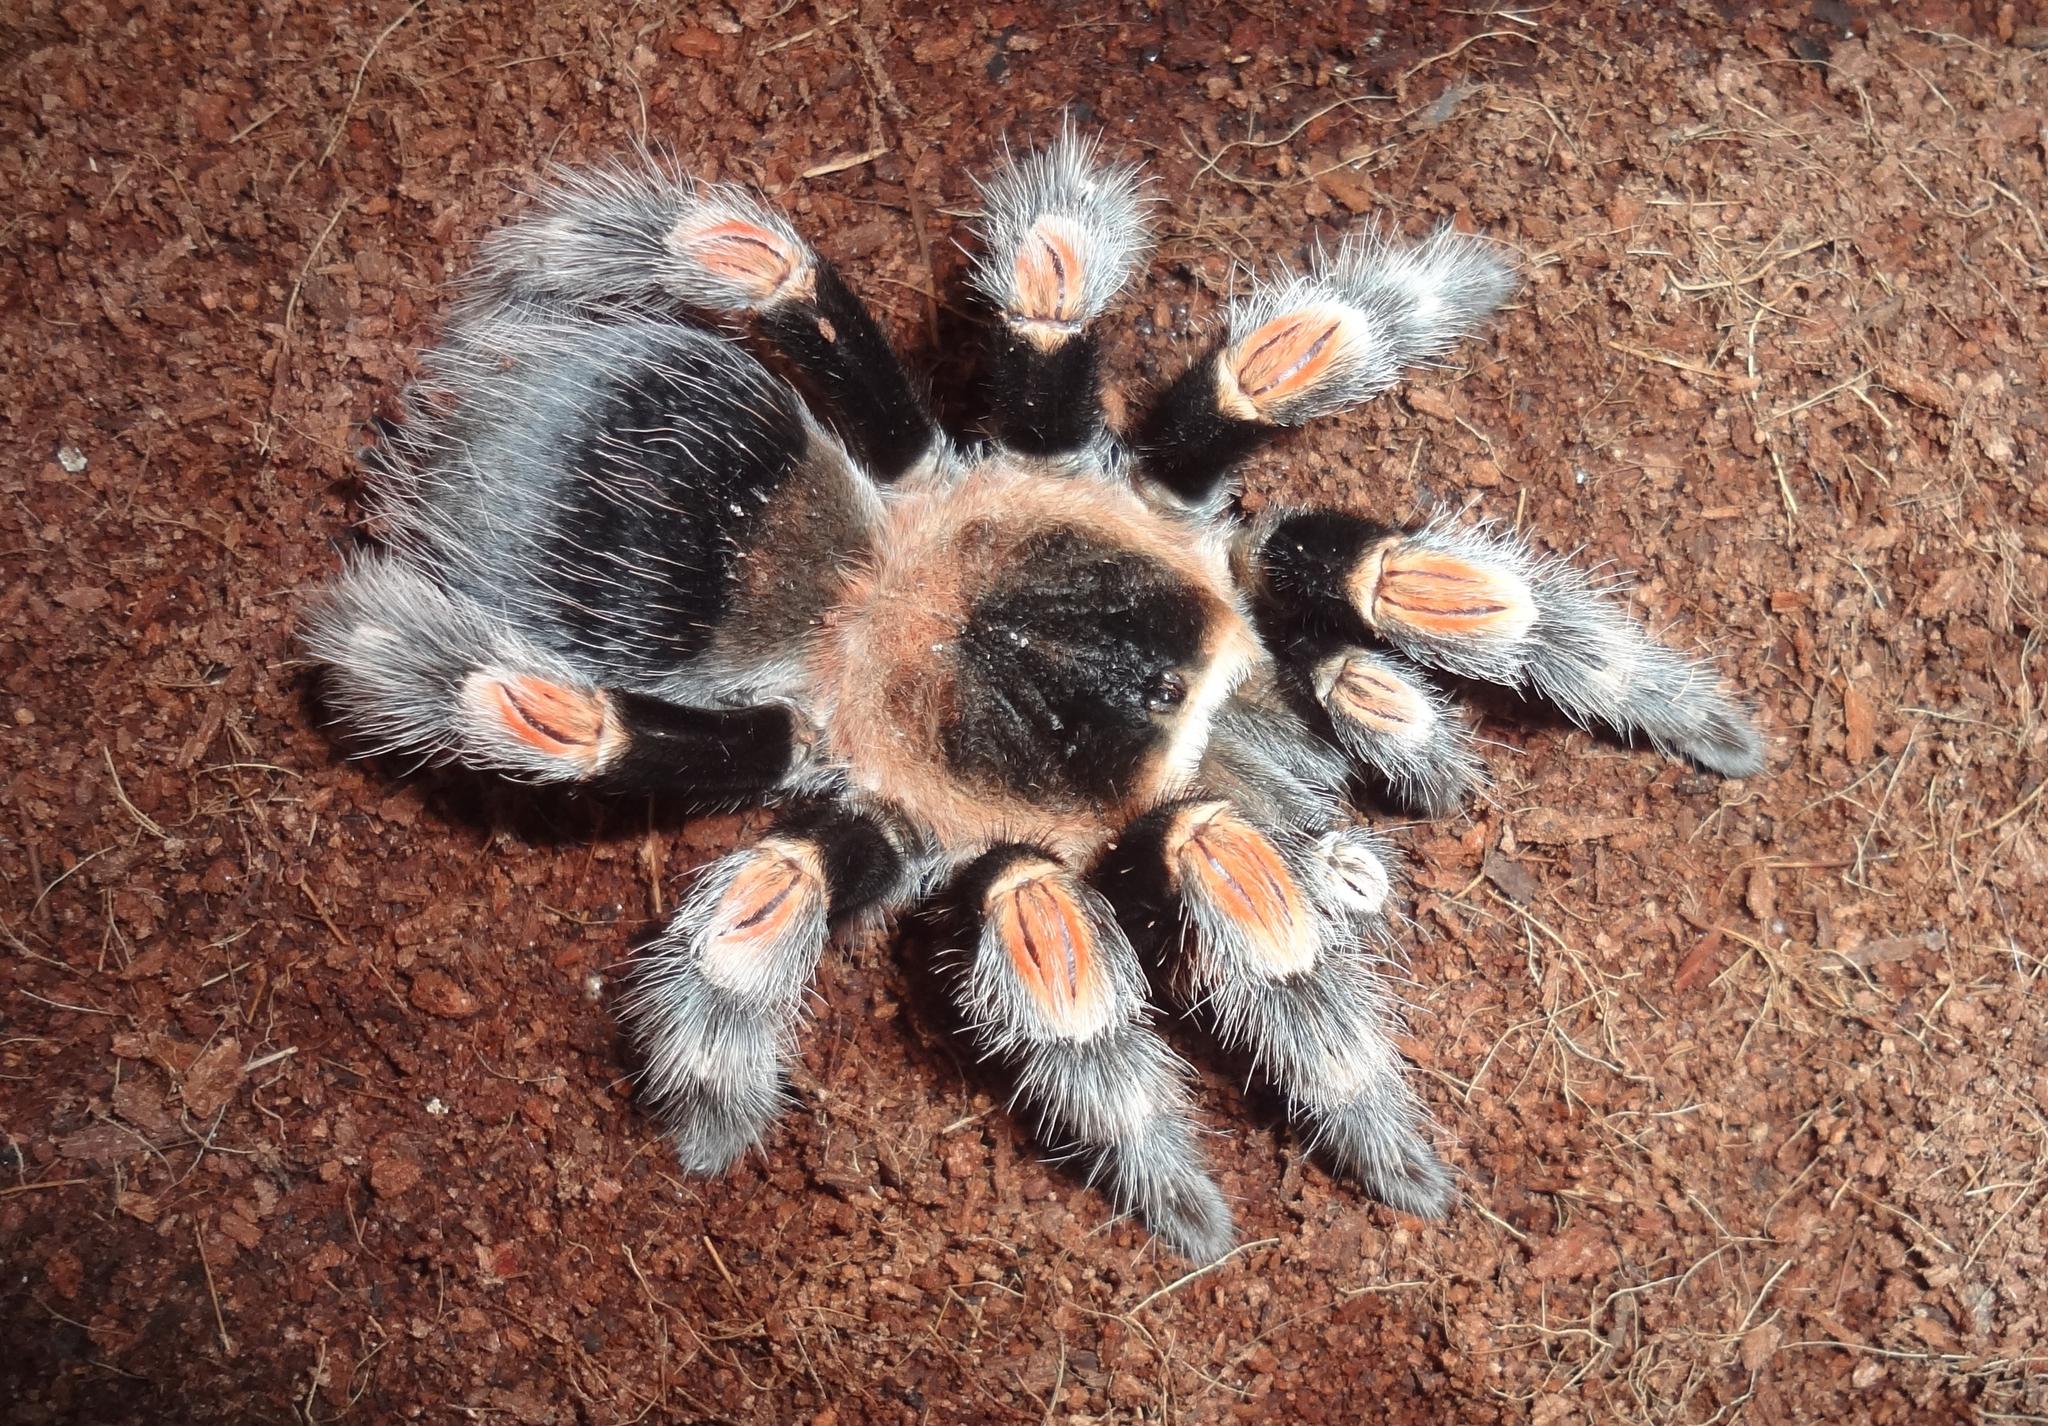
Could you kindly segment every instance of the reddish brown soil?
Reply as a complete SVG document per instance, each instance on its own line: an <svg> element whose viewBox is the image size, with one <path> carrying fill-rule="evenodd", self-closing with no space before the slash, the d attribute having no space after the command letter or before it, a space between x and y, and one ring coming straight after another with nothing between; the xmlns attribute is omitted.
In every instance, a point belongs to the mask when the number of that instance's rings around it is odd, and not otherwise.
<svg viewBox="0 0 2048 1426"><path fill-rule="evenodd" d="M2 1401L12 1422L436 1420L810 1422L1903 1422L2048 1416L2048 1012L2043 1012L2048 541L2043 33L2021 6L1925 6L1870 21L1845 9L1479 13L1378 0L1305 21L1287 7L949 7L923 20L842 4L329 6L27 0L0 42L5 320L0 521L0 927L5 937ZM1468 1201L1442 1225L1401 1219L1335 1182L1188 1036L1248 1246L1193 1281L1033 1143L925 1009L920 957L879 939L827 957L792 1116L764 1151L719 1182L685 1182L628 1095L608 1004L618 960L675 900L677 880L758 818L689 826L338 757L293 652L294 619L349 537L358 428L391 401L474 239L511 210L543 161L604 156L641 137L778 195L926 358L963 262L950 239L1001 139L1043 136L1075 97L1173 204L1120 361L1132 384L1177 369L1229 280L1229 259L1295 255L1356 212L1417 228L1443 214L1514 241L1532 268L1524 299L1465 365L1292 442L1252 473L1248 500L1325 498L1396 516L1462 498L1639 575L1634 598L1679 643L1709 643L1769 718L1771 775L1726 784L1507 709L1487 714L1494 791L1466 818L1412 830L1414 1056Z"/></svg>

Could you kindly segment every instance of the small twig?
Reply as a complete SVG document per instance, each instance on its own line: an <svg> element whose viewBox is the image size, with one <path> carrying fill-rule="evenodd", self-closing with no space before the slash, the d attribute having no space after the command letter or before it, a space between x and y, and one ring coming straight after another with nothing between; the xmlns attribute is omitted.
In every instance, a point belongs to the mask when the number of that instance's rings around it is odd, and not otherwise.
<svg viewBox="0 0 2048 1426"><path fill-rule="evenodd" d="M1873 373L1868 369L1830 387L1814 396L1771 414L1765 418L1766 424L1774 424L1790 416L1820 404L1833 396L1867 381Z"/></svg>
<svg viewBox="0 0 2048 1426"><path fill-rule="evenodd" d="M1744 286L1766 275L1779 263L1837 241L1834 236L1826 236L1773 255L1749 272L1738 277L1719 279L1703 283L1687 283L1672 279L1670 285L1676 291L1690 294Z"/></svg>
<svg viewBox="0 0 2048 1426"><path fill-rule="evenodd" d="M925 276L924 297L928 336L934 351L939 347L939 284L936 268L933 262L927 210L913 177L904 184L914 231Z"/></svg>
<svg viewBox="0 0 2048 1426"><path fill-rule="evenodd" d="M1864 875L1865 860L1870 841L1875 833L1905 765L1909 761L1917 739L1919 726L1916 722L1909 729L1905 745L1897 756L1890 776L1862 836L1858 842L1856 857L1851 869L1851 881L1860 881Z"/></svg>
<svg viewBox="0 0 2048 1426"><path fill-rule="evenodd" d="M1059 1340L1060 1351L1055 1382L1047 1397L1041 1426L1049 1426L1053 1419L1063 1384L1067 1361L1066 1343L1063 1335Z"/></svg>
<svg viewBox="0 0 2048 1426"><path fill-rule="evenodd" d="M2044 790L2048 790L2048 779L2044 779L2010 809L1993 821L1961 832L1953 840L1959 843L1995 830L2023 812L2042 796ZM1939 844L1934 840L1915 850L1928 850Z"/></svg>
<svg viewBox="0 0 2048 1426"><path fill-rule="evenodd" d="M214 1277L204 1250L202 1229L199 1220L195 1217L194 1226L195 1245L202 1263L224 1356L231 1357L235 1356L235 1348L226 1328Z"/></svg>
<svg viewBox="0 0 2048 1426"><path fill-rule="evenodd" d="M322 249L353 200L346 192L325 227L309 251L290 291L282 322L274 365L271 395L258 455L267 461L272 438L276 428L276 413L290 369L289 360L293 322L305 280Z"/></svg>
<svg viewBox="0 0 2048 1426"><path fill-rule="evenodd" d="M1727 383L1739 391L1754 391L1761 383L1756 376L1726 373L1670 355L1609 340L1606 344L1613 351Z"/></svg>
<svg viewBox="0 0 2048 1426"><path fill-rule="evenodd" d="M103 752L109 771L115 796L120 805L134 818L143 829L162 841L169 841L169 836L162 827L140 810L126 795L111 755L111 750L103 743Z"/></svg>
<svg viewBox="0 0 2048 1426"><path fill-rule="evenodd" d="M1768 445L1768 438L1766 444L1773 463L1779 489L1790 519L1795 521L1799 518L1800 510L1797 501L1791 488L1782 458L1773 446Z"/></svg>
<svg viewBox="0 0 2048 1426"><path fill-rule="evenodd" d="M313 1367L305 1398L301 1405L301 1414L308 1423L314 1422L313 1405L315 1396L324 1379L327 1354L327 1340L323 1336L319 1341L316 1361Z"/></svg>
<svg viewBox="0 0 2048 1426"><path fill-rule="evenodd" d="M1746 1333L1780 1278L1790 1269L1794 1260L1787 1257L1772 1274L1757 1295L1736 1332L1738 1337Z"/></svg>
<svg viewBox="0 0 2048 1426"><path fill-rule="evenodd" d="M360 95L368 68L386 40L424 4L426 0L416 0L378 34L356 71L350 94L314 166L324 165L335 148L352 112L353 106Z"/></svg>
<svg viewBox="0 0 2048 1426"><path fill-rule="evenodd" d="M271 119L293 107L290 103L283 103L263 112L230 137L229 146L237 144Z"/></svg>
<svg viewBox="0 0 2048 1426"><path fill-rule="evenodd" d="M839 172L866 164L890 152L892 147L887 144L871 148L861 153L846 155L826 161L802 172L800 176L805 179L812 179Z"/></svg>
<svg viewBox="0 0 2048 1426"><path fill-rule="evenodd" d="M1524 1246L1533 1248L1536 1242L1529 1236L1491 1211L1476 1199L1467 1199L1471 1206L1485 1218L1502 1229Z"/></svg>
<svg viewBox="0 0 2048 1426"><path fill-rule="evenodd" d="M813 27L773 43L764 47L757 52L760 56L768 55L815 37L821 33L819 27ZM835 25L839 22L834 20Z"/></svg>
<svg viewBox="0 0 2048 1426"><path fill-rule="evenodd" d="M853 28L858 56L869 81L869 85L879 103L899 125L911 119L911 113L898 94L888 74L880 48L872 34L861 23L855 22Z"/></svg>
<svg viewBox="0 0 2048 1426"><path fill-rule="evenodd" d="M1194 1270L1155 1291L1142 1299L1126 1312L1124 1316L1132 1316L1161 1297L1171 1294L1190 1282L1215 1270L1231 1259L1250 1250L1266 1246L1277 1245L1281 1240L1277 1238L1267 1238L1241 1244L1209 1264Z"/></svg>
<svg viewBox="0 0 2048 1426"><path fill-rule="evenodd" d="M1339 99L1314 111L1280 137L1264 140L1233 140L1223 143L1213 154L1203 155L1192 142L1187 143L1190 152L1203 159L1203 164L1190 181L1190 188L1208 173L1219 171L1218 166L1224 155L1238 148L1256 150L1285 146L1317 120L1338 110L1369 102L1388 102L1392 96L1367 94L1350 96Z"/></svg>
<svg viewBox="0 0 2048 1426"><path fill-rule="evenodd" d="M334 921L324 904L302 877L299 883L300 890L321 922L340 945L352 952L357 950L352 941Z"/></svg>
<svg viewBox="0 0 2048 1426"><path fill-rule="evenodd" d="M49 998L20 987L18 993L38 1002L67 1011L100 1015L117 1018L121 1012L96 1007L71 1004Z"/></svg>
<svg viewBox="0 0 2048 1426"><path fill-rule="evenodd" d="M1511 31L1488 30L1472 35L1447 51L1425 58L1403 73L1400 82L1403 86L1416 75L1434 64L1453 57L1472 45L1486 39L1495 38L1521 39L1523 36Z"/></svg>
<svg viewBox="0 0 2048 1426"><path fill-rule="evenodd" d="M93 1180L85 1178L44 1181L16 1185L0 1190L0 1199L38 1191L90 1184Z"/></svg>
<svg viewBox="0 0 2048 1426"><path fill-rule="evenodd" d="M715 1245L709 1235L703 1235L701 1239L720 1275L728 1286L736 1292L740 1291L738 1285L724 1263Z"/></svg>

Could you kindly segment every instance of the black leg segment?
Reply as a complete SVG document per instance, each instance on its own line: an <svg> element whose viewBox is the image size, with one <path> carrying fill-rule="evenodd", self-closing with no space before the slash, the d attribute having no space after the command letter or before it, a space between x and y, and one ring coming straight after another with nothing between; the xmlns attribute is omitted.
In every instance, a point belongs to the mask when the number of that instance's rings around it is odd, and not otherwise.
<svg viewBox="0 0 2048 1426"><path fill-rule="evenodd" d="M937 432L892 347L867 309L828 262L813 257L811 291L794 293L765 307L759 314L759 329L792 364L830 409L842 433L867 470L879 481L891 482L910 470L932 448Z"/></svg>
<svg viewBox="0 0 2048 1426"><path fill-rule="evenodd" d="M631 692L612 691L602 695L620 737L604 757L592 782L597 789L614 794L735 798L762 794L784 784L801 756L797 717L787 706L769 705L730 709L711 709L682 705Z"/></svg>
<svg viewBox="0 0 2048 1426"><path fill-rule="evenodd" d="M1023 455L1054 458L1083 450L1103 435L1104 421L1099 388L1099 343L1088 331L1060 337L1047 347L1045 331L1018 328L1006 323L998 327L993 338L988 387L994 434L1003 445Z"/></svg>
<svg viewBox="0 0 2048 1426"><path fill-rule="evenodd" d="M1231 474L1244 460L1279 434L1280 428L1227 412L1220 402L1218 361L1213 355L1186 371L1160 394L1139 425L1135 443L1142 471L1187 507L1206 507L1214 500Z"/></svg>

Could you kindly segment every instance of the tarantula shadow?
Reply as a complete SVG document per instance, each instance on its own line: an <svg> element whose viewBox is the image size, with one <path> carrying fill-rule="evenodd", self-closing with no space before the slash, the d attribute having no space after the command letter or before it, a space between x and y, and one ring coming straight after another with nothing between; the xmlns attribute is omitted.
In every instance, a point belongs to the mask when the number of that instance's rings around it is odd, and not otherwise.
<svg viewBox="0 0 2048 1426"><path fill-rule="evenodd" d="M1002 1058L1047 1143L1079 1155L1117 1203L1189 1257L1212 1259L1232 1243L1231 1215L1205 1165L1184 1066L1154 1028L1147 971L1278 1092L1324 1159L1396 1209L1441 1215L1455 1196L1391 1037L1398 1017L1382 957L1391 853L1346 798L1357 777L1434 814L1470 796L1482 767L1443 677L1508 687L1731 776L1761 769L1761 739L1709 670L1654 641L1575 569L1502 527L1441 516L1408 528L1325 507L1234 516L1233 472L1281 432L1372 398L1473 332L1511 291L1512 273L1493 244L1444 228L1413 245L1368 233L1251 284L1206 352L1118 432L1103 415L1096 321L1143 267L1147 211L1136 173L1069 134L988 182L974 282L993 307L989 438L967 443L939 429L873 320L833 267L756 196L636 168L562 174L533 210L486 242L473 285L372 460L385 546L351 561L307 625L339 718L364 745L662 800L749 800L778 808L767 836L707 866L638 967L622 1013L644 1061L638 1083L690 1171L715 1174L758 1140L785 1104L784 1075L812 974L834 928L948 897L967 919L945 989L981 1052ZM753 343L798 375L810 401L750 354Z"/></svg>

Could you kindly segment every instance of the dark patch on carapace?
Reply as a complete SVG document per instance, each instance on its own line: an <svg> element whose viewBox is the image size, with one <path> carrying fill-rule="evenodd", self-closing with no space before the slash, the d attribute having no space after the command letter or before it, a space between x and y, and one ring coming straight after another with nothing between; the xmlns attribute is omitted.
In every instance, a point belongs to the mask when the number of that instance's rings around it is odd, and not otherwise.
<svg viewBox="0 0 2048 1426"><path fill-rule="evenodd" d="M954 769L1048 803L1113 805L1134 791L1148 763L1171 735L1172 721L1153 709L1166 674L1194 682L1217 610L1212 596L1160 561L1071 527L1057 527L1024 541L1006 578L976 601L954 646L953 713L941 732L945 757Z"/></svg>

